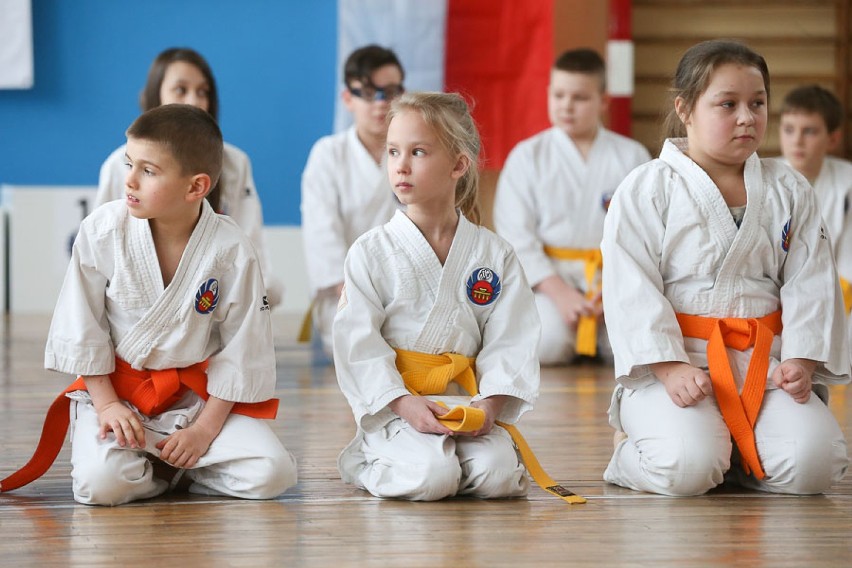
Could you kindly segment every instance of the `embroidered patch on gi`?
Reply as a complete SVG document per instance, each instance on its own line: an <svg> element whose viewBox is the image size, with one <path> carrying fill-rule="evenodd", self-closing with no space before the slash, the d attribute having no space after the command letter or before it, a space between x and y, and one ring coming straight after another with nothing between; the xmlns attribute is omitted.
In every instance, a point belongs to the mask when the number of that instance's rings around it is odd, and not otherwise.
<svg viewBox="0 0 852 568"><path fill-rule="evenodd" d="M219 289L218 280L211 278L200 285L195 297L195 309L199 314L206 315L212 313L218 304L219 298Z"/></svg>
<svg viewBox="0 0 852 568"><path fill-rule="evenodd" d="M791 222L792 218L789 218L785 224L782 230L781 241L781 245L782 249L786 252L789 250L790 240L792 236L791 226Z"/></svg>
<svg viewBox="0 0 852 568"><path fill-rule="evenodd" d="M603 193L601 197L601 204L605 213L608 212L613 196L613 193Z"/></svg>
<svg viewBox="0 0 852 568"><path fill-rule="evenodd" d="M500 294L502 286L499 276L490 268L482 267L473 271L466 284L467 291L467 295L471 302L479 306L485 306L494 302Z"/></svg>

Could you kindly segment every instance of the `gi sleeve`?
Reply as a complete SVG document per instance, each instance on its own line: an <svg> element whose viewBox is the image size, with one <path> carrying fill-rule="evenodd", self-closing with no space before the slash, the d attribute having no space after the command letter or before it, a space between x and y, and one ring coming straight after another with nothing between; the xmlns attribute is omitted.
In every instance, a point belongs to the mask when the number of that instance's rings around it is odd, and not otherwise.
<svg viewBox="0 0 852 568"><path fill-rule="evenodd" d="M541 327L533 293L516 256L511 250L507 250L502 275L502 289L491 313L485 323L482 335L482 348L477 356L476 365L480 393L474 400L496 395L506 395L513 397L504 407L498 419L508 423L516 423L521 415L532 408L539 394L540 378L540 368L538 356L538 345L541 333Z"/></svg>
<svg viewBox="0 0 852 568"><path fill-rule="evenodd" d="M783 266L783 283L780 290L783 323L781 359L804 358L820 362L814 376L827 382L848 382L850 370L849 354L846 333L846 316L830 244L815 194L798 178L794 195L795 199L788 232L790 245Z"/></svg>
<svg viewBox="0 0 852 568"><path fill-rule="evenodd" d="M56 304L45 349L45 368L65 373L88 376L109 374L114 371L114 349L106 312L106 289L109 283L109 273L99 268L98 251L99 242L89 218L83 222L73 245L72 254Z"/></svg>
<svg viewBox="0 0 852 568"><path fill-rule="evenodd" d="M397 416L387 406L390 402L409 393L396 367L396 353L380 333L386 317L384 306L373 282L373 275L382 272L370 263L378 257L369 253L360 239L353 246L344 263L344 289L333 325L333 352L338 384L351 407L357 424L367 432L376 431Z"/></svg>
<svg viewBox="0 0 852 568"><path fill-rule="evenodd" d="M301 198L302 231L305 256L312 297L317 291L335 286L343 281L342 268L348 248L344 232L345 224L340 212L339 199L344 198L344 188L340 186L343 175L340 170L343 166L341 160L336 159L332 140L325 138L318 141L312 149L302 175Z"/></svg>
<svg viewBox="0 0 852 568"><path fill-rule="evenodd" d="M221 349L209 358L207 391L211 395L224 400L238 402L260 402L273 398L276 380L276 365L269 305L265 301L266 292L258 261L244 240L246 250L237 258L229 279L220 283L221 300L217 310L225 308L223 320L219 322L217 330L221 341Z"/></svg>
<svg viewBox="0 0 852 568"><path fill-rule="evenodd" d="M539 177L535 170L535 159L522 144L511 151L498 180L493 211L496 232L513 246L531 286L535 286L548 277L557 273L554 265L544 252L544 244L539 235L540 216L538 211L546 205L537 202L533 188Z"/></svg>
<svg viewBox="0 0 852 568"><path fill-rule="evenodd" d="M603 302L606 325L615 360L616 381L633 390L657 380L647 365L667 361L690 362L683 343L683 337L672 306L664 294L664 281L660 270L667 209L665 201L665 184L672 182L659 169L649 164L633 171L620 185L616 191L605 219L602 245L603 263Z"/></svg>
<svg viewBox="0 0 852 568"><path fill-rule="evenodd" d="M253 176L251 162L245 153L239 151L235 166L237 170L236 185L234 189L233 200L227 214L236 222L249 238L259 259L270 305L274 307L281 302L283 294L283 286L273 275L272 264L265 241L263 233L263 220L262 207Z"/></svg>

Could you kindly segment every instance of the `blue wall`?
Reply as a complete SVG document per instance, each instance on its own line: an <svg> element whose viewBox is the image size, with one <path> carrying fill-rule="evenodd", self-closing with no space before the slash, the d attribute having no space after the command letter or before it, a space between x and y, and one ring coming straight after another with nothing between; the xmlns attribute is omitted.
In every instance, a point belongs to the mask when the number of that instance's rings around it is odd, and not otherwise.
<svg viewBox="0 0 852 568"><path fill-rule="evenodd" d="M124 142L123 132L139 112L138 97L152 59L166 47L187 46L198 50L211 64L220 92L220 123L226 140L242 148L251 158L267 224L299 225L300 175L313 141L332 130L334 101L337 95L336 44L336 0L153 0L131 2L111 0L32 0L35 71L35 88L21 91L0 90L0 184L95 185L101 163L111 151Z"/></svg>

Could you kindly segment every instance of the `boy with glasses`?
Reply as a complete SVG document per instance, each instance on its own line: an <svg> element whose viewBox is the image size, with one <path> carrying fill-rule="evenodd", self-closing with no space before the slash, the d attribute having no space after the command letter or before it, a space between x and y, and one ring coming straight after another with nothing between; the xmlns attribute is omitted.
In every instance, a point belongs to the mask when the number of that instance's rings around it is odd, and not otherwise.
<svg viewBox="0 0 852 568"><path fill-rule="evenodd" d="M331 354L331 328L343 282L343 262L350 245L363 233L388 221L396 210L397 203L382 166L387 129L386 118L391 100L403 92L404 71L395 53L378 45L369 45L356 50L348 57L343 69L344 89L341 96L347 109L352 114L354 123L347 131L321 138L312 148L302 175L302 232L312 303L300 339L308 340L311 326L318 332L325 352Z"/></svg>

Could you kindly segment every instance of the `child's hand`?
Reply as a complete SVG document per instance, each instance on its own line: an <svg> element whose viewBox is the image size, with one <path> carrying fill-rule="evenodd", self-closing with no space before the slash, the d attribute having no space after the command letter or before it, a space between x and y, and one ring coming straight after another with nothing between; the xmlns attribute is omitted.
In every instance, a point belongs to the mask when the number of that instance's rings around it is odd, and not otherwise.
<svg viewBox="0 0 852 568"><path fill-rule="evenodd" d="M651 365L652 370L664 386L672 401L679 407L688 407L696 404L708 396L712 394L712 384L709 376L705 371L683 362L663 362Z"/></svg>
<svg viewBox="0 0 852 568"><path fill-rule="evenodd" d="M436 417L446 413L447 409L441 406L425 397L410 395L404 395L389 403L389 408L412 426L419 432L447 435L455 433L439 422Z"/></svg>
<svg viewBox="0 0 852 568"><path fill-rule="evenodd" d="M771 379L776 386L786 392L798 403L802 404L807 402L810 398L812 386L812 376L817 362L806 359L798 359L797 358L784 360L774 371L771 376Z"/></svg>
<svg viewBox="0 0 852 568"><path fill-rule="evenodd" d="M576 327L578 320L581 316L596 316L601 308L587 298L584 293L565 282L561 277L553 275L547 278L537 285L536 290L546 295L556 306L558 311L566 325Z"/></svg>
<svg viewBox="0 0 852 568"><path fill-rule="evenodd" d="M196 423L184 429L178 430L159 442L156 446L161 451L160 458L176 468L192 468L207 451L216 435L205 430Z"/></svg>
<svg viewBox="0 0 852 568"><path fill-rule="evenodd" d="M99 433L99 439L106 439L107 432L112 431L115 435L118 443L122 448L128 445L132 448L145 448L145 434L139 417L136 413L121 402L117 400L108 403L97 410L98 419L100 424Z"/></svg>
<svg viewBox="0 0 852 568"><path fill-rule="evenodd" d="M479 408L485 412L485 422L482 428L476 431L463 433L459 432L456 434L476 437L477 436L483 436L491 432L497 417L500 413L505 405L508 397L504 395L497 395L488 397L475 402L471 403L471 407Z"/></svg>

